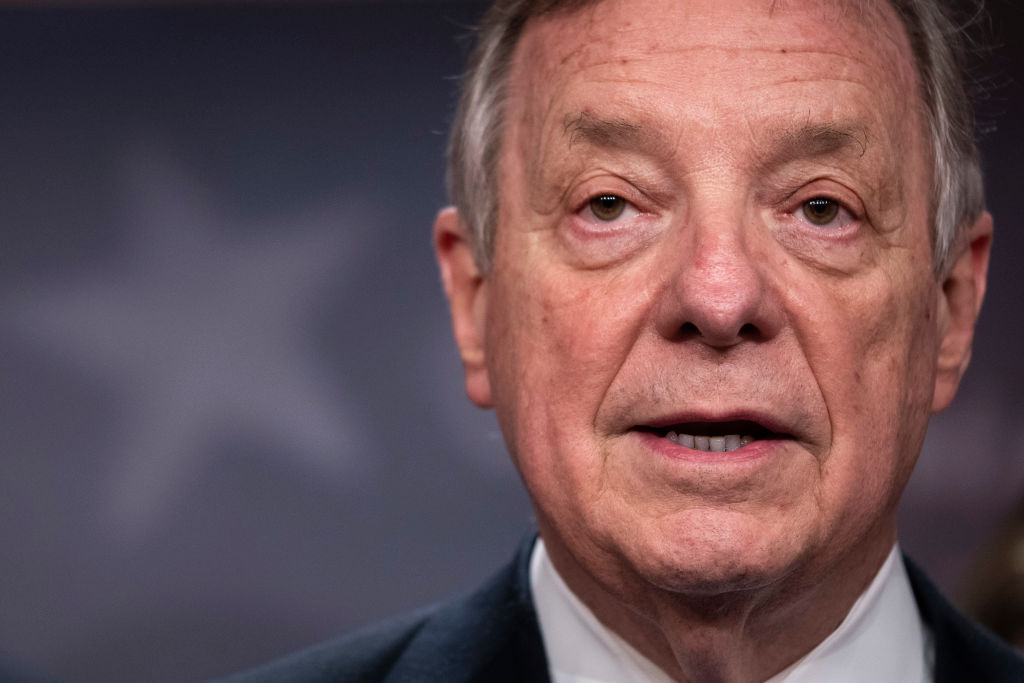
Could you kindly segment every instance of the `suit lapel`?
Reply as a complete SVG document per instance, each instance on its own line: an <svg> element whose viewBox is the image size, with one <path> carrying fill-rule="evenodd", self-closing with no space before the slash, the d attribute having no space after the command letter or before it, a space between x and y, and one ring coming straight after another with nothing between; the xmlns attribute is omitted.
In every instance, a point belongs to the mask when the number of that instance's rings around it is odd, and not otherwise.
<svg viewBox="0 0 1024 683"><path fill-rule="evenodd" d="M536 534L523 541L514 560L479 590L439 610L424 624L385 679L385 683L549 683L547 662L529 587L529 561Z"/></svg>
<svg viewBox="0 0 1024 683"><path fill-rule="evenodd" d="M934 652L934 683L1001 683L1005 681L1024 681L1024 660L1011 648L979 625L964 617L944 598L919 567L904 556L907 571L919 610L931 633Z"/></svg>

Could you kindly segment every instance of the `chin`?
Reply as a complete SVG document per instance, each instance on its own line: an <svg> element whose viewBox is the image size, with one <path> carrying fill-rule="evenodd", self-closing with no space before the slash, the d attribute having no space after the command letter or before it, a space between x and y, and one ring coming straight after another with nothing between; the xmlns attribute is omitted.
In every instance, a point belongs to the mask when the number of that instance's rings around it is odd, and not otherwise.
<svg viewBox="0 0 1024 683"><path fill-rule="evenodd" d="M747 515L732 513L715 513L704 510L668 524L661 523L643 526L636 530L627 544L620 546L625 560L644 581L663 590L677 593L708 596L760 590L782 581L796 570L807 553L807 543L795 534L793 527L779 528Z"/></svg>

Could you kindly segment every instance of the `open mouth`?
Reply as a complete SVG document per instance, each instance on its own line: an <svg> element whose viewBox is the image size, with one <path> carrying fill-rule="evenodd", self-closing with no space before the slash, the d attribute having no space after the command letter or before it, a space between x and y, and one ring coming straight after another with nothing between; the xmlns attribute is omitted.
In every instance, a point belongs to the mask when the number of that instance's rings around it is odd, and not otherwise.
<svg viewBox="0 0 1024 683"><path fill-rule="evenodd" d="M737 421L733 422L697 422L673 424L662 427L639 426L638 430L649 432L683 447L705 452L725 452L734 451L758 440L769 439L787 438L787 435L777 434L754 422L746 421Z"/></svg>

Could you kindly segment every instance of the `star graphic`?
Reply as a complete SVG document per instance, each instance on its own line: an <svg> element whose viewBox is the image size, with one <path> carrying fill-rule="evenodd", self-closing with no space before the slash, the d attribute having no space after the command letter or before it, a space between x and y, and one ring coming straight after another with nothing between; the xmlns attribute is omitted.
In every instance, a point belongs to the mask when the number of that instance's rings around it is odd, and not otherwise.
<svg viewBox="0 0 1024 683"><path fill-rule="evenodd" d="M314 330L326 294L344 283L346 269L370 235L352 200L344 196L298 215L259 220L232 219L200 183L175 168L154 145L135 148L126 163L121 221L125 234L124 248L89 263L59 279L50 278L4 296L0 323L6 330L98 379L118 398L122 425L109 444L118 460L102 514L113 533L139 539L168 512L180 490L222 439L238 436L265 439L319 474L337 476L357 466L350 447L359 440L355 410L339 387L325 379L325 365L316 348Z"/></svg>

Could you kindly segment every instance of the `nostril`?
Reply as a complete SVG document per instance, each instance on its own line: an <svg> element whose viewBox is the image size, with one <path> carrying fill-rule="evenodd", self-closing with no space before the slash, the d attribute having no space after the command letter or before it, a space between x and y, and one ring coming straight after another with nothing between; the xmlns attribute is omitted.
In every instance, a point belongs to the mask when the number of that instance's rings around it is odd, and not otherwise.
<svg viewBox="0 0 1024 683"><path fill-rule="evenodd" d="M686 322L680 327L679 332L680 337L684 339L694 338L700 336L700 331L694 323L690 322Z"/></svg>
<svg viewBox="0 0 1024 683"><path fill-rule="evenodd" d="M749 339L760 337L760 332L754 324L750 323L746 323L740 328L738 336Z"/></svg>
<svg viewBox="0 0 1024 683"><path fill-rule="evenodd" d="M758 326L753 323L744 323L734 334L727 334L721 337L714 337L707 335L693 322L684 322L677 330L675 339L679 341L699 340L712 346L731 346L744 340L753 341L763 340L764 336ZM714 325L709 328L715 330Z"/></svg>

